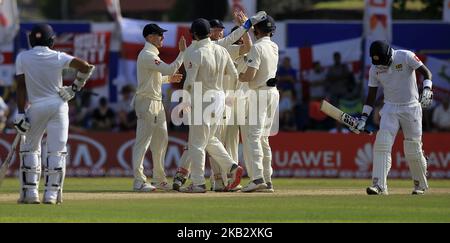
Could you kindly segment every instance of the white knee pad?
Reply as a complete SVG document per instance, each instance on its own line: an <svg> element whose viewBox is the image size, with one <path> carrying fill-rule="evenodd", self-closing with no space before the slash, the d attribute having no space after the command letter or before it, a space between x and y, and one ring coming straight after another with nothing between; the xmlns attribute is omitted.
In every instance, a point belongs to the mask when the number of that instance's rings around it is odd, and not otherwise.
<svg viewBox="0 0 450 243"><path fill-rule="evenodd" d="M384 130L380 130L377 134L376 139L374 146L373 165L373 170L372 174L373 184L379 186L382 190L387 192L387 176L391 167L392 162L391 155L391 151L394 140L394 138L390 132Z"/></svg>
<svg viewBox="0 0 450 243"><path fill-rule="evenodd" d="M62 196L63 184L65 176L66 158L66 152L57 152L55 153L48 153L47 158L45 165L46 167L44 171L45 181L45 197L52 197L56 196L58 202L62 202Z"/></svg>
<svg viewBox="0 0 450 243"><path fill-rule="evenodd" d="M39 151L27 152L29 151L20 151L20 172L19 174L21 186L21 193L20 195L22 199L28 197L38 197L38 191L39 183L41 172L41 156Z"/></svg>
<svg viewBox="0 0 450 243"><path fill-rule="evenodd" d="M415 186L421 189L428 189L428 185L426 176L427 174L427 163L426 159L423 154L422 145L421 140L404 140L404 150L406 159L409 165L410 170Z"/></svg>

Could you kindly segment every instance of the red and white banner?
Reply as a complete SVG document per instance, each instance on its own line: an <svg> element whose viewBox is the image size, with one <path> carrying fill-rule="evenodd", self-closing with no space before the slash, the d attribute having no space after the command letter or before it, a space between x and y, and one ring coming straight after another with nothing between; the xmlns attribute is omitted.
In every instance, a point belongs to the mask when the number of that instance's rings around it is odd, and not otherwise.
<svg viewBox="0 0 450 243"><path fill-rule="evenodd" d="M309 91L308 86L308 73L312 70L314 62L320 62L322 67L327 68L334 65L333 54L338 51L341 55L341 61L348 65L349 69L357 76L361 71L361 57L362 53L361 50L362 38L354 38L356 39L351 39L340 41L314 45L309 47L297 48L288 48L280 52L280 64L284 57L290 57L292 67L299 70L299 77L302 81L304 96L307 96Z"/></svg>
<svg viewBox="0 0 450 243"><path fill-rule="evenodd" d="M293 67L300 70L300 74L307 72L311 70L314 62L319 62L324 67L328 67L334 65L333 54L338 51L341 55L341 61L350 65L350 70L354 70L354 72L360 72L361 48L361 38L355 38L346 40L314 45L309 47L297 48L288 48L281 52L280 59L287 57L291 58L291 63Z"/></svg>
<svg viewBox="0 0 450 243"><path fill-rule="evenodd" d="M274 177L292 177L371 178L373 146L375 136L364 136L352 134L306 133L281 133L269 139L272 148ZM80 134L69 134L67 169L67 176L132 176L132 170L131 155L135 137L135 133L101 133L92 132ZM428 172L432 178L450 178L450 148L446 142L450 140L450 133L426 133L423 137L425 154L428 158ZM165 168L168 176L173 176L179 164L183 149L186 142L187 134L179 133L170 133L169 142L165 160ZM408 165L403 153L403 137L399 133L392 150L392 166L389 176L393 178L410 178ZM15 135L0 135L0 159L4 159ZM144 164L146 174L151 175L152 166L150 150ZM18 158L16 153L9 175L17 175L18 163ZM242 161L242 151L240 155Z"/></svg>
<svg viewBox="0 0 450 243"><path fill-rule="evenodd" d="M13 82L13 79L15 75L15 70L13 53L14 49L13 43L8 44L0 45L0 86L11 86Z"/></svg>
<svg viewBox="0 0 450 243"><path fill-rule="evenodd" d="M19 18L16 0L0 0L0 45L4 44L8 44L12 42L16 34L19 29Z"/></svg>
<svg viewBox="0 0 450 243"><path fill-rule="evenodd" d="M89 81L85 86L89 88L93 88L105 86L108 82L109 78L109 59L111 40L111 32L92 32L90 33L65 33L57 37L54 48L56 50L63 51L87 61L96 66L95 70ZM64 82L69 83L73 82L75 73L65 72L64 75Z"/></svg>
<svg viewBox="0 0 450 243"><path fill-rule="evenodd" d="M443 21L446 22L450 22L450 0L444 0L443 5Z"/></svg>
<svg viewBox="0 0 450 243"><path fill-rule="evenodd" d="M142 31L145 25L151 23L156 23L162 28L168 30L164 35L163 48L160 49L160 56L163 61L170 63L175 60L179 52L178 46L178 42L182 35L186 38L188 46L191 43L191 37L189 30L190 26L186 24L169 23L153 22L142 20L124 18L121 22L122 36L122 53L119 68L119 74L116 80L116 85L120 86L128 83L137 84L136 69L136 64L137 58L145 43L145 39L142 35Z"/></svg>
<svg viewBox="0 0 450 243"><path fill-rule="evenodd" d="M256 7L257 3L256 0L228 0L229 4L229 8L231 13L232 13L236 11L240 11L244 12L247 16L253 16L257 11L256 12Z"/></svg>

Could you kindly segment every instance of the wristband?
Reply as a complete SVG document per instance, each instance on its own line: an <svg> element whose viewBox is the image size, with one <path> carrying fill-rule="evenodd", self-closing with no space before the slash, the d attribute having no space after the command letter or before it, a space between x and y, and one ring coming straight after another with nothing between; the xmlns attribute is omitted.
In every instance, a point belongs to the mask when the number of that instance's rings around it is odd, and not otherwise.
<svg viewBox="0 0 450 243"><path fill-rule="evenodd" d="M363 116L365 113L367 116L371 116L370 115L373 110L373 107L372 107L368 105L364 105L363 108L362 112Z"/></svg>

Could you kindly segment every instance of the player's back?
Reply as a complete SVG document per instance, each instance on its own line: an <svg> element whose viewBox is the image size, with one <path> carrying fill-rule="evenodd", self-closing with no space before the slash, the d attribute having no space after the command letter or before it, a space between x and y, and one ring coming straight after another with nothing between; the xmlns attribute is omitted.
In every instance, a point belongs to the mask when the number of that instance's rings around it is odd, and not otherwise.
<svg viewBox="0 0 450 243"><path fill-rule="evenodd" d="M255 89L266 86L266 82L270 79L276 77L276 73L278 66L278 45L274 42L268 37L264 37L256 41L251 50L248 56L247 65L251 67L257 62L258 70L256 73L254 80L257 81L249 83L250 88ZM254 58L257 57L257 60Z"/></svg>
<svg viewBox="0 0 450 243"><path fill-rule="evenodd" d="M62 88L62 73L63 69L68 67L73 57L62 52L58 52L42 46L37 46L32 49L20 53L16 60L17 70L17 74L24 74L27 89L27 93L30 103L33 103L52 98L59 98L58 91L61 86Z"/></svg>
<svg viewBox="0 0 450 243"><path fill-rule="evenodd" d="M197 57L200 61L200 67L199 72L197 77L197 81L201 81L203 86L203 91L205 92L209 90L223 91L223 83L224 75L227 69L227 65L232 65L231 57L229 55L226 49L214 43L210 42L209 44L203 45L197 50Z"/></svg>

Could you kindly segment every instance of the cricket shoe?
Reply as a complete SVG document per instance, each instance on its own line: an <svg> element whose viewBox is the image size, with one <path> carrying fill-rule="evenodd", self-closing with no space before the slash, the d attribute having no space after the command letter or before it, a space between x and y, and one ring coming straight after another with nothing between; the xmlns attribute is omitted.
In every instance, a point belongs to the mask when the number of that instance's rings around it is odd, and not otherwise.
<svg viewBox="0 0 450 243"><path fill-rule="evenodd" d="M21 198L16 202L19 204L39 204L41 203L38 197L34 197L32 198L28 197L26 198Z"/></svg>
<svg viewBox="0 0 450 243"><path fill-rule="evenodd" d="M219 192L223 192L227 191L224 189L226 188L222 179L215 179L212 184L211 191Z"/></svg>
<svg viewBox="0 0 450 243"><path fill-rule="evenodd" d="M138 192L151 192L156 190L156 187L155 187L148 183L144 182L135 182L134 184L133 191Z"/></svg>
<svg viewBox="0 0 450 243"><path fill-rule="evenodd" d="M173 182L172 189L177 191L181 190L179 189L184 185L187 180L187 177L189 173L189 171L185 169L180 167L181 168L178 168L173 180Z"/></svg>
<svg viewBox="0 0 450 243"><path fill-rule="evenodd" d="M416 186L412 192L412 195L424 195L425 193L425 189L417 187Z"/></svg>
<svg viewBox="0 0 450 243"><path fill-rule="evenodd" d="M250 182L249 184L242 188L241 192L253 192L262 190L267 189L267 184L263 182L265 181L262 179L257 179L255 180Z"/></svg>
<svg viewBox="0 0 450 243"><path fill-rule="evenodd" d="M43 204L55 205L58 204L57 199L44 199L43 202Z"/></svg>
<svg viewBox="0 0 450 243"><path fill-rule="evenodd" d="M366 189L367 194L370 195L388 195L388 192L387 191L383 191L378 185L374 185L369 187Z"/></svg>
<svg viewBox="0 0 450 243"><path fill-rule="evenodd" d="M241 178L244 171L244 169L240 166L236 164L233 164L230 171L231 177L231 183L228 184L225 189L227 191L232 191L230 190L236 187L240 184Z"/></svg>
<svg viewBox="0 0 450 243"><path fill-rule="evenodd" d="M46 189L44 193L43 202L43 204L49 204L53 205L62 203L62 193L61 193L57 190L48 190Z"/></svg>
<svg viewBox="0 0 450 243"><path fill-rule="evenodd" d="M180 188L180 192L187 193L206 193L206 187L203 183L203 185L196 185L192 184L186 187Z"/></svg>
<svg viewBox="0 0 450 243"><path fill-rule="evenodd" d="M275 192L273 186L272 182L268 182L266 183L267 187L265 189L261 189L257 191L259 192L272 193L274 193Z"/></svg>
<svg viewBox="0 0 450 243"><path fill-rule="evenodd" d="M156 183L152 183L152 186L159 190L166 191L170 191L172 190L173 186L169 185L169 183L167 182L158 182Z"/></svg>
<svg viewBox="0 0 450 243"><path fill-rule="evenodd" d="M239 184L237 186L229 190L229 192L237 192L242 190L243 186Z"/></svg>

